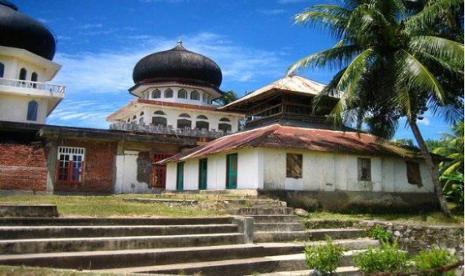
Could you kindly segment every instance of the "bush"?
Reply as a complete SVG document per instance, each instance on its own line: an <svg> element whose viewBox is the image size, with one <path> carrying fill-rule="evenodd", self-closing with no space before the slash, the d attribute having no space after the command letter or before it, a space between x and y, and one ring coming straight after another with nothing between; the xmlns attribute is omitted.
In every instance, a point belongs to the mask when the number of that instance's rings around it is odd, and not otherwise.
<svg viewBox="0 0 465 276"><path fill-rule="evenodd" d="M457 257L453 256L446 250L438 248L435 249L420 251L418 255L414 257L413 261L414 261L417 270L421 271L439 269L445 266L450 265L457 262ZM442 272L435 273L430 273L427 275L455 275L454 272L450 272L446 273Z"/></svg>
<svg viewBox="0 0 465 276"><path fill-rule="evenodd" d="M317 246L306 246L305 251L306 263L310 269L314 269L324 274L331 274L336 270L339 265L343 253L343 249L340 245L335 245L328 236L325 244Z"/></svg>
<svg viewBox="0 0 465 276"><path fill-rule="evenodd" d="M354 257L354 262L359 269L363 272L367 273L382 272L405 272L407 268L408 261L408 257L407 252L403 251L398 248L397 244L392 244L383 243L380 248L371 248L366 251L361 253Z"/></svg>
<svg viewBox="0 0 465 276"><path fill-rule="evenodd" d="M379 225L375 225L375 226L369 229L368 232L368 236L372 238L376 239L383 243L388 243L392 242L393 238L393 237L392 233L386 230L381 226Z"/></svg>

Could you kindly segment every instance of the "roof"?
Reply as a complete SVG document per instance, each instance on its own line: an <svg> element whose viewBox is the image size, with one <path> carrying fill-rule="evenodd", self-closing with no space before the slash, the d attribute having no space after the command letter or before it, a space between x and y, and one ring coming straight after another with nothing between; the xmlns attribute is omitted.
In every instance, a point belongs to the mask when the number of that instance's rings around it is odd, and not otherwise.
<svg viewBox="0 0 465 276"><path fill-rule="evenodd" d="M12 3L5 0L0 0L0 45L10 47L18 48L27 50L37 55L50 60L54 58L56 44L54 36L46 26L40 22L19 11L17 7Z"/></svg>
<svg viewBox="0 0 465 276"><path fill-rule="evenodd" d="M295 75L290 75L292 76L287 76L256 90L253 92L242 97L237 100L226 105L219 109L226 109L233 108L238 105L257 100L266 97L264 96L273 91L278 90L282 92L290 92L310 95L314 96L317 95L324 89L325 85L302 77Z"/></svg>
<svg viewBox="0 0 465 276"><path fill-rule="evenodd" d="M195 158L199 158L214 154L234 151L242 148L253 147L305 150L323 152L335 152L370 155L382 155L395 156L405 158L420 158L418 151L404 148L386 140L370 134L355 132L345 132L341 131L284 126L279 124L274 124L269 126L259 128L248 131L240 132L219 138L189 151L175 155L167 159L160 161L160 163L177 162Z"/></svg>
<svg viewBox="0 0 465 276"><path fill-rule="evenodd" d="M136 84L145 83L150 83L163 82L169 80L187 83L200 84L211 86L218 89L222 81L222 73L220 67L211 59L205 56L188 50L183 47L180 41L177 46L169 50L160 52L153 53L141 59L135 66L133 72L133 79Z"/></svg>
<svg viewBox="0 0 465 276"><path fill-rule="evenodd" d="M199 105L187 104L172 102L159 101L155 100L135 99L137 100L132 101L127 105L120 109L114 112L107 117L107 121L115 120L119 119L117 117L118 114L127 110L136 104L145 104L158 106L163 107L177 107L187 109L205 111L217 112L227 114L243 115L240 113L231 112L220 110L214 106L207 106Z"/></svg>

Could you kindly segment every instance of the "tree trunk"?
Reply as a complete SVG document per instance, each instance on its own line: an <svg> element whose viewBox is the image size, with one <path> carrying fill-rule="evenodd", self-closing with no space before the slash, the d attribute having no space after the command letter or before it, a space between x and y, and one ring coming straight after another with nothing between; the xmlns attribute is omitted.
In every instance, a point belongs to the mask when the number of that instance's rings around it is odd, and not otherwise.
<svg viewBox="0 0 465 276"><path fill-rule="evenodd" d="M442 189L441 185L439 181L439 176L437 167L433 160L432 156L428 149L420 131L416 122L416 119L409 119L409 124L419 146L422 154L424 158L431 176L434 187L435 192L442 211L447 217L452 217L451 213L447 206L447 203L444 196L443 197Z"/></svg>

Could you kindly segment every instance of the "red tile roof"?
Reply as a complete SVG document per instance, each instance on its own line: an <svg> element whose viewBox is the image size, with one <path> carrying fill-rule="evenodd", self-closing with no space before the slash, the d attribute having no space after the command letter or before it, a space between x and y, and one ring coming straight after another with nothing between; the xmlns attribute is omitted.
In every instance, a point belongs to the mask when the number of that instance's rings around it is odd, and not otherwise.
<svg viewBox="0 0 465 276"><path fill-rule="evenodd" d="M237 133L222 137L186 152L178 154L159 162L163 163L181 161L194 158L198 158L217 153L224 152L228 152L247 147L283 148L325 152L338 152L373 155L386 155L410 158L418 158L419 155L417 151L406 149L386 140L366 133L347 132L323 129L316 129L285 126L277 124Z"/></svg>

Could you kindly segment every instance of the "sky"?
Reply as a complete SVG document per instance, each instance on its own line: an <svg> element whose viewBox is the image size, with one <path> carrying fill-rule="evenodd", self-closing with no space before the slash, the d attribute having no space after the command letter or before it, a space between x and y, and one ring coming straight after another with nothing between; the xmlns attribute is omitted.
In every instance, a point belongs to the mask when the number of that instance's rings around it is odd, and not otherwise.
<svg viewBox="0 0 465 276"><path fill-rule="evenodd" d="M54 60L63 67L51 83L66 85L65 98L49 117L48 124L101 128L107 128L106 116L124 105L133 98L127 91L133 85L132 70L138 60L151 53L172 48L181 39L185 48L212 58L221 67L223 74L222 91L234 90L239 96L257 89L284 76L287 69L292 63L307 55L334 46L335 40L324 30L293 24L293 16L311 5L329 2L323 0L121 0L12 0L21 11L39 20L51 29L57 40L57 50ZM426 139L436 139L449 130L448 123L427 113L425 119L420 122L420 127ZM301 71L302 76L326 84L335 73L327 69ZM411 130L401 123L395 137L412 139Z"/></svg>

